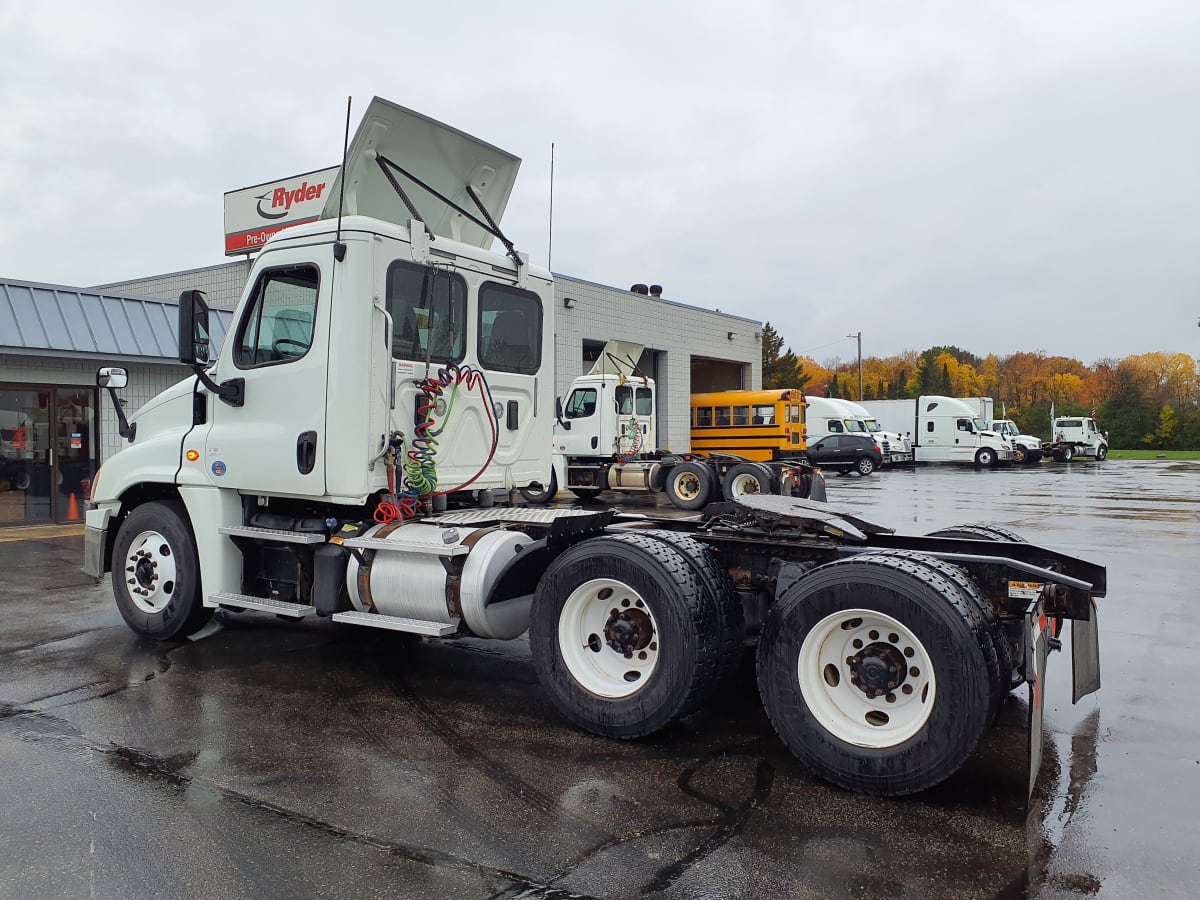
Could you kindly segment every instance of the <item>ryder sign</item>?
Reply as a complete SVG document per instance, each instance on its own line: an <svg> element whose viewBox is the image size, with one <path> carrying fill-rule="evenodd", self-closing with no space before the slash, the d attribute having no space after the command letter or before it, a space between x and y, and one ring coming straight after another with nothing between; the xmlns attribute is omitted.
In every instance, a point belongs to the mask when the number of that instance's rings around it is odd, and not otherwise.
<svg viewBox="0 0 1200 900"><path fill-rule="evenodd" d="M314 221L318 218L326 202L330 188L338 172L338 166L228 192L224 196L225 255L249 254L260 248L270 236L288 226Z"/></svg>

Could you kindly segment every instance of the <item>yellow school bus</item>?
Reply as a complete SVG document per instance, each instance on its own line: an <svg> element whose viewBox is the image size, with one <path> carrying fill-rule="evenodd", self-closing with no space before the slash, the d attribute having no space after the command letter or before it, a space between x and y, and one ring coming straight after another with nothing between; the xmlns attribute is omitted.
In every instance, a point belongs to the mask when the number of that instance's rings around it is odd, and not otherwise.
<svg viewBox="0 0 1200 900"><path fill-rule="evenodd" d="M802 392L796 389L777 390L729 391L692 394L691 399L691 448L694 452L735 454L758 462L791 458L803 453L807 449L805 422L806 401Z"/></svg>

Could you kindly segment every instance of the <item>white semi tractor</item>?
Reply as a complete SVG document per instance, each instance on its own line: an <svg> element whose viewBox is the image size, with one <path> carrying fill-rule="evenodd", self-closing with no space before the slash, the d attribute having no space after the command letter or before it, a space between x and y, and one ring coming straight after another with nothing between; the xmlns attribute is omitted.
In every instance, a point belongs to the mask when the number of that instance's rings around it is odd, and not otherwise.
<svg viewBox="0 0 1200 900"><path fill-rule="evenodd" d="M673 453L658 449L655 423L658 399L654 380L638 372L637 363L645 347L638 343L609 340L589 372L573 381L564 401L556 400L552 474L549 483L521 489L527 501L538 503L548 502L562 486L581 499L592 499L607 491L630 493L664 493L673 505L683 510L696 510L723 499L734 499L747 493L778 494L825 501L824 479L801 459L790 461L755 461L727 453Z"/></svg>
<svg viewBox="0 0 1200 900"><path fill-rule="evenodd" d="M806 766L837 785L878 794L906 794L936 784L961 768L1013 687L1030 688L1030 785L1039 768L1045 659L1064 620L1072 621L1076 699L1099 688L1095 598L1107 592L1103 566L1024 542L1005 530L972 524L925 536L901 536L829 504L784 496L748 495L686 519L621 514L612 509L530 508L496 503L551 478L554 413L554 297L551 273L531 265L498 228L519 160L490 145L378 98L366 110L322 219L278 232L259 253L219 355L208 359L207 307L198 291L180 296L179 356L195 373L141 407L95 480L86 520L84 569L98 579L110 571L117 608L133 632L175 642L199 631L216 609L301 619L313 617L449 640L466 635L509 640L528 631L534 669L563 716L590 733L625 739L651 734L703 707L736 671L747 642L756 645L759 691L779 736ZM123 387L126 372L107 366L97 375L102 387Z"/></svg>
<svg viewBox="0 0 1200 900"><path fill-rule="evenodd" d="M959 399L969 405L984 422L988 423L990 429L1011 445L1013 462L1023 464L1038 463L1043 457L1042 442L1037 436L1024 434L1013 420L995 417L995 403L992 397L968 397Z"/></svg>
<svg viewBox="0 0 1200 900"><path fill-rule="evenodd" d="M911 399L863 401L861 405L876 417L883 427L910 437L915 463L966 463L985 468L1012 460L1012 444L989 429L989 423L968 404L957 398L930 395Z"/></svg>

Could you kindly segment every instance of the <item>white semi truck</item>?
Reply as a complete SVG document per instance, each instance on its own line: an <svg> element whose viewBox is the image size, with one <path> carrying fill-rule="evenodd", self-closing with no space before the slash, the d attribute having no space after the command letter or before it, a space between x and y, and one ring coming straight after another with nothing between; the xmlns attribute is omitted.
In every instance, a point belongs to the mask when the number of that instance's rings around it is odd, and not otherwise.
<svg viewBox="0 0 1200 900"><path fill-rule="evenodd" d="M989 425L970 405L956 398L930 395L912 399L863 401L861 405L873 414L886 429L910 436L915 463L966 463L985 468L1013 459L1011 444L990 430Z"/></svg>
<svg viewBox="0 0 1200 900"><path fill-rule="evenodd" d="M1075 458L1091 458L1101 462L1107 458L1109 448L1107 432L1100 431L1094 419L1084 416L1055 417L1052 421L1052 440L1042 445L1043 454L1059 462L1067 462Z"/></svg>
<svg viewBox="0 0 1200 900"><path fill-rule="evenodd" d="M789 497L750 494L686 519L620 514L614 510L496 505L522 487L548 483L552 469L554 310L552 277L515 250L498 226L519 161L503 151L385 101L374 100L354 138L323 218L273 235L258 255L220 354L209 360L206 305L197 291L180 296L179 356L195 373L145 404L121 429L124 445L98 473L86 517L84 570L99 579L109 572L118 609L133 632L174 642L197 632L214 612L319 618L446 639L467 635L507 640L528 632L533 664L544 688L567 719L594 734L627 739L648 735L701 708L736 671L747 642L757 645L759 693L782 740L811 770L840 786L878 794L908 794L948 778L970 755L1011 688L1030 688L1030 786L1040 766L1043 672L1063 621L1072 620L1076 699L1099 688L1095 598L1106 594L1104 567L1022 541L1005 530L972 524L925 536L901 536L830 504ZM107 366L97 375L102 387L123 387L126 372Z"/></svg>
<svg viewBox="0 0 1200 900"><path fill-rule="evenodd" d="M1041 439L1035 436L1022 434L1015 422L1006 418L996 418L993 397L967 397L959 399L971 407L974 412L986 423L991 430L1011 445L1013 462L1027 464L1039 462L1043 456Z"/></svg>
<svg viewBox="0 0 1200 900"><path fill-rule="evenodd" d="M756 461L726 453L671 453L658 449L656 429L657 397L654 380L637 372L637 362L645 348L640 344L614 340L608 342L588 373L574 380L564 402L556 399L551 482L521 490L527 500L538 504L551 500L561 485L581 499L591 499L606 491L630 493L665 493L674 506L695 511L721 499L733 500L747 493L776 494L819 500L826 499L824 481L802 458L790 461Z"/></svg>

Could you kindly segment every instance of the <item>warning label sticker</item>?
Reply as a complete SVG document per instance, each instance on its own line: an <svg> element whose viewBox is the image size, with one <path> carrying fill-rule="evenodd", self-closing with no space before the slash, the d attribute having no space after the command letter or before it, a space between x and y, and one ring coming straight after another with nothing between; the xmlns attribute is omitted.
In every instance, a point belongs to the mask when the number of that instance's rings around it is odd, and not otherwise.
<svg viewBox="0 0 1200 900"><path fill-rule="evenodd" d="M1043 587L1043 583L1035 582L1010 581L1008 588L1008 596L1011 598L1017 598L1031 600L1037 599Z"/></svg>

